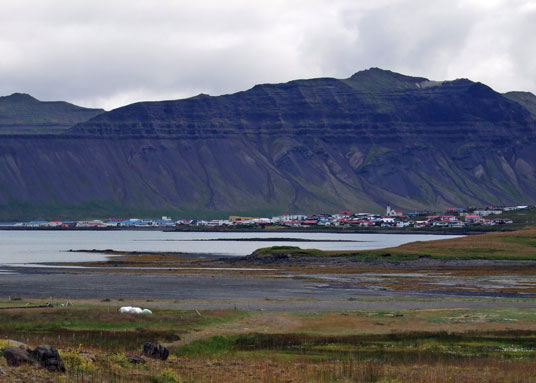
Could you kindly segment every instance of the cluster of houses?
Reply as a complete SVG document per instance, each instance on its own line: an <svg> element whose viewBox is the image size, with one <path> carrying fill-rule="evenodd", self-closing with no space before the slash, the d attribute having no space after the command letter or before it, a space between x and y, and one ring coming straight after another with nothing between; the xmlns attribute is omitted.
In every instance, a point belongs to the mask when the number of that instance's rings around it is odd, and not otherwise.
<svg viewBox="0 0 536 383"><path fill-rule="evenodd" d="M27 222L5 223L1 226L7 227L22 228L63 228L67 229L76 228L82 228L86 229L91 228L115 228L119 227L128 228L153 228L151 227L171 228L175 227L175 221L168 217L165 216L160 219L140 219L136 218L121 220L123 219L91 220L73 221L69 220L59 221L52 221L36 220Z"/></svg>
<svg viewBox="0 0 536 383"><path fill-rule="evenodd" d="M286 215L269 218L262 218L231 216L228 220L194 221L182 220L177 222L177 226L188 225L220 227L225 226L245 225L252 226L274 225L298 228L318 226L323 227L363 227L402 228L409 227L422 228L437 227L462 228L468 225L481 225L488 226L508 224L512 224L513 220L499 216L504 212L530 208L529 206L495 207L490 207L480 210L473 208L452 208L438 214L428 211L404 212L387 206L386 214L354 213L347 211L342 211L337 214L299 215Z"/></svg>
<svg viewBox="0 0 536 383"><path fill-rule="evenodd" d="M82 221L35 221L0 224L0 226L18 228L74 228L88 229L95 228L176 228L198 227L265 226L274 225L295 228L318 227L362 227L403 228L407 227L422 228L438 227L449 228L463 228L469 225L482 225L486 226L512 224L513 220L500 216L505 212L517 210L528 209L530 206L492 207L487 207L483 209L469 208L452 208L440 213L435 213L427 211L404 212L387 206L386 214L358 213L342 211L337 214L300 215L289 215L275 216L271 218L232 216L227 219L213 220L182 219L174 220L165 216L160 219L140 219L134 218L123 220L117 219Z"/></svg>

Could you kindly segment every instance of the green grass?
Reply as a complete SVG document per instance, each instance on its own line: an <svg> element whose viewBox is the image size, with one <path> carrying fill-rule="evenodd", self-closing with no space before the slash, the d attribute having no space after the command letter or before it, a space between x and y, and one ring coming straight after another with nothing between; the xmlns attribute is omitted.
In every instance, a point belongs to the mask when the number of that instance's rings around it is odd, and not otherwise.
<svg viewBox="0 0 536 383"><path fill-rule="evenodd" d="M536 237L516 236L506 236L508 237L504 237L500 238L500 240L506 243L513 243L522 245L536 248Z"/></svg>
<svg viewBox="0 0 536 383"><path fill-rule="evenodd" d="M0 316L0 337L6 337L28 343L42 343L46 341L56 344L60 342L65 345L74 346L81 344L91 347L96 347L112 350L136 349L145 342L159 340L163 342L172 342L180 339L181 334L204 327L235 320L244 316L244 313L234 310L215 312L203 312L200 317L196 311L176 310L164 310L154 309L152 315L135 315L118 313L115 308L94 306L86 307L52 308L37 310L25 310L3 311Z"/></svg>
<svg viewBox="0 0 536 383"><path fill-rule="evenodd" d="M459 333L437 332L408 332L384 334L337 336L329 336L298 334L265 334L253 333L237 336L218 336L198 341L175 350L175 354L181 356L202 356L221 357L231 355L256 358L263 357L274 357L287 359L291 356L308 359L323 360L356 358L361 359L373 359L380 362L399 363L429 362L451 360L463 357L495 357L508 359L517 358L536 358L536 331L496 331L494 332L475 332Z"/></svg>
<svg viewBox="0 0 536 383"><path fill-rule="evenodd" d="M196 341L175 350L175 354L178 356L219 356L231 353L235 345L236 337L224 336L214 336L209 338Z"/></svg>
<svg viewBox="0 0 536 383"><path fill-rule="evenodd" d="M510 323L519 321L536 322L536 311L532 310L527 310L508 308L501 308L499 309L462 310L452 310L432 311L427 314L424 320L435 323L465 323L476 322L499 323Z"/></svg>
<svg viewBox="0 0 536 383"><path fill-rule="evenodd" d="M323 333L312 333L311 329L294 333L248 333L237 335L216 336L196 341L188 345L176 348L173 352L176 356L191 357L266 359L273 358L281 360L371 360L383 363L431 363L462 360L469 358L495 358L509 360L536 359L536 330L475 330L474 325L472 330L452 331L433 331L434 324L459 326L469 323L511 323L519 321L530 323L536 321L536 311L531 309L520 309L500 308L500 309L423 311L417 310L394 311L380 310L353 311L344 313L350 320L352 316L368 318L373 322L377 319L384 322L385 326L389 327L389 323L405 323L409 325L416 321L424 321L431 324L428 329L419 331L409 330L366 333L358 331L352 334L330 335ZM301 318L316 317L315 322L322 321L328 313L295 313L294 317Z"/></svg>
<svg viewBox="0 0 536 383"><path fill-rule="evenodd" d="M259 258L274 257L282 256L289 257L321 257L328 256L327 253L320 250L312 249L301 249L300 247L290 246L273 246L271 247L258 249L252 254Z"/></svg>
<svg viewBox="0 0 536 383"><path fill-rule="evenodd" d="M161 372L161 373L157 375L152 378L152 382L157 383L180 383L181 379L170 369L166 369Z"/></svg>
<svg viewBox="0 0 536 383"><path fill-rule="evenodd" d="M345 251L324 251L316 249L301 249L300 247L288 246L275 246L256 250L253 255L258 258L289 258L312 257L322 258L339 257L345 257L356 258L364 261L380 257L389 258L389 260L396 261L413 260L428 256L420 254L393 254L382 252L375 253L371 252Z"/></svg>

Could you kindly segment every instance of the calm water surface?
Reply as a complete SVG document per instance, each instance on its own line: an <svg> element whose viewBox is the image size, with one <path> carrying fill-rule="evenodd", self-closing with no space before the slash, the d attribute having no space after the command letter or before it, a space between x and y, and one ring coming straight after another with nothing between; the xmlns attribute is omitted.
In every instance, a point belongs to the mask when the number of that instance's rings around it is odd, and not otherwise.
<svg viewBox="0 0 536 383"><path fill-rule="evenodd" d="M77 262L101 260L106 259L104 255L89 253L69 253L68 250L103 250L110 249L120 251L154 251L196 253L239 256L245 256L262 247L277 246L297 246L303 248L314 248L324 250L359 250L376 249L397 246L411 242L453 238L458 236L421 235L415 234L354 234L320 233L239 233L134 231L108 231L104 232L90 231L0 231L0 264L42 263L47 262ZM262 241L267 238L296 238L316 241L314 242ZM255 238L259 241L233 241L228 239L238 239L240 238ZM340 240L347 242L321 242ZM227 239L223 242L217 239Z"/></svg>

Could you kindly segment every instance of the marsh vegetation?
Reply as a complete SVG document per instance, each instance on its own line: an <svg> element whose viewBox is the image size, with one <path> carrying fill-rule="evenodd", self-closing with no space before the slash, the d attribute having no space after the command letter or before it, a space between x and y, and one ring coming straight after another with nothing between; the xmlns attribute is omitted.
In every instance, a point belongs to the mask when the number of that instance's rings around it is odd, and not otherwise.
<svg viewBox="0 0 536 383"><path fill-rule="evenodd" d="M7 367L2 357L0 365L5 372L1 380L9 383L26 381L61 382L319 382L536 382L536 309L525 309L354 311L319 313L285 313L226 311L191 311L166 308L170 302L146 302L153 309L154 315L119 314L116 310L123 301L74 301L74 306L33 309L4 309L0 314L0 347L5 347L11 338L34 346L45 343L53 344L58 348L67 368L66 375L49 373L35 366ZM166 362L148 359L145 365L132 365L126 357L139 354L144 341L158 341L170 348L171 356ZM41 302L23 300L14 302L2 302L2 307Z"/></svg>

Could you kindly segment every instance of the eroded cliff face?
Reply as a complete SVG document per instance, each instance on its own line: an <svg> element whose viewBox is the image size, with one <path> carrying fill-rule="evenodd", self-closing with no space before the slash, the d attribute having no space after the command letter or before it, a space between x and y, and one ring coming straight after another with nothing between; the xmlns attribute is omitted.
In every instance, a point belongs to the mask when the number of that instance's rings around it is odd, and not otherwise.
<svg viewBox="0 0 536 383"><path fill-rule="evenodd" d="M387 202L409 209L494 203L498 204L533 203L536 199L536 186L534 166L536 162L534 145L513 151L484 152L480 145L468 146L459 150L395 144L388 146L325 143L321 140L299 140L283 137L267 143L241 139L168 140L152 139L130 139L115 141L96 139L35 139L3 141L0 147L0 182L2 186L0 205L7 211L23 202L27 202L43 214L75 215L77 206L83 210L88 208L97 215L102 211L112 215L142 211L168 211L200 214L210 212L330 212L342 209L381 211Z"/></svg>
<svg viewBox="0 0 536 383"><path fill-rule="evenodd" d="M466 80L438 83L375 69L358 73L347 80L323 79L293 81L286 84L257 86L248 91L221 97L199 96L184 100L134 104L100 115L67 131L61 138L46 136L9 137L0 142L0 214L5 219L22 213L48 215L155 213L214 215L232 213L334 212L340 209L382 211L387 202L406 209L416 209L489 204L535 203L536 199L536 157L535 122L526 106L495 92L485 85Z"/></svg>

